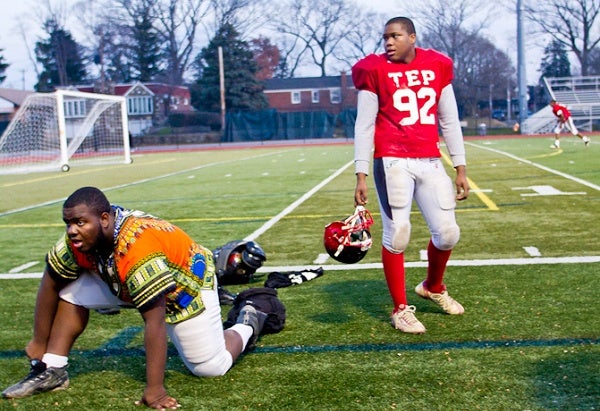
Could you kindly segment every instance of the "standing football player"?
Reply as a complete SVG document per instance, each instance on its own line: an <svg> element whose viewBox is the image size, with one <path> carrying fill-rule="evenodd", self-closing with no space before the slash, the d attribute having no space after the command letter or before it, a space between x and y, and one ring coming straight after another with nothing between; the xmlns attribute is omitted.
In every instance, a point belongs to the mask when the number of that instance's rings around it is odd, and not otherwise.
<svg viewBox="0 0 600 411"><path fill-rule="evenodd" d="M559 104L556 100L552 99L549 104L552 108L552 112L557 118L557 123L554 131L555 133L555 141L551 148L559 149L560 147L559 135L564 128L567 128L573 135L578 137L583 140L586 147L587 147L590 141L589 137L584 136L579 132L574 123L570 112L566 106Z"/></svg>
<svg viewBox="0 0 600 411"><path fill-rule="evenodd" d="M410 213L414 198L431 232L431 238L427 249L428 261L427 278L414 289L417 294L436 303L448 314L464 314L464 306L449 296L443 281L445 269L452 250L459 240L460 231L455 218L456 200L465 200L469 195L464 145L453 88L453 64L450 58L434 50L416 47L416 31L412 21L405 17L394 17L385 24L383 36L385 53L369 55L356 63L352 70L353 82L358 91L357 114L355 129L355 170L357 178L355 193L355 204L366 205L368 200L366 178L374 145L373 175L379 200L383 228L382 259L384 273L394 306L391 316L391 324L404 333L421 334L427 330L414 314L415 307L408 304L405 286L404 251L408 244L411 230ZM440 159L438 124L441 130L456 172L455 189Z"/></svg>

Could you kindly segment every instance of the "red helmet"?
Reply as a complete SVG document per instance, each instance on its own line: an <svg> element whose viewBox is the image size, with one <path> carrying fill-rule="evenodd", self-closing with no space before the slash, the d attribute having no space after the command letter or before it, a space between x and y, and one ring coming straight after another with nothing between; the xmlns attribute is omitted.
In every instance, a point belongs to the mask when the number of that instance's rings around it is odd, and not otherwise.
<svg viewBox="0 0 600 411"><path fill-rule="evenodd" d="M331 257L340 262L350 264L360 261L366 254L372 244L372 240L369 228L373 223L373 219L370 213L362 206L357 206L355 210L354 214L342 221L336 221L329 224L325 227L324 236L324 245L326 250Z"/></svg>

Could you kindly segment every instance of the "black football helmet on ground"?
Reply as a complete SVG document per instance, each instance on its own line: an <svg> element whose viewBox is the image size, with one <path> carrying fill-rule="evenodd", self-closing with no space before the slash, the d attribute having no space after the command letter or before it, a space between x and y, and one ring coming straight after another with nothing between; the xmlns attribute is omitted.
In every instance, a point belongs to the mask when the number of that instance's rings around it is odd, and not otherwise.
<svg viewBox="0 0 600 411"><path fill-rule="evenodd" d="M257 269L260 268L266 259L266 255L263 249L256 242L252 241L234 240L214 250L213 255L215 263L215 269L218 281L220 285L233 284L242 284L250 282Z"/></svg>
<svg viewBox="0 0 600 411"><path fill-rule="evenodd" d="M350 216L344 220L332 222L325 227L324 236L324 245L327 252L331 257L338 261L343 263L352 264L357 262L364 258L372 244L372 240L369 228L373 223L373 219L368 210L362 206L357 206L353 215Z"/></svg>

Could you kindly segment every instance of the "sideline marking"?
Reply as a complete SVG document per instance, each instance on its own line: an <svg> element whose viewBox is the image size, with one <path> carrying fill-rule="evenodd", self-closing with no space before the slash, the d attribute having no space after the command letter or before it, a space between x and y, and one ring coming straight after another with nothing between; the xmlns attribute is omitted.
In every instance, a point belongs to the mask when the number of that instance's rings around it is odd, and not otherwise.
<svg viewBox="0 0 600 411"><path fill-rule="evenodd" d="M550 257L491 259L463 260L449 260L448 266L483 266L526 265L557 264L572 264L595 263L600 262L600 256L573 256L571 257ZM257 270L257 273L268 273L272 271L299 271L322 268L326 271L351 271L365 269L383 269L381 261L376 263L339 264L321 265L287 266L271 266L267 267L263 266ZM428 264L427 261L414 261L405 263L405 267L410 268L426 268Z"/></svg>
<svg viewBox="0 0 600 411"><path fill-rule="evenodd" d="M537 155L529 158L544 158L551 157L562 154L563 152L563 150L561 148L550 153Z"/></svg>
<svg viewBox="0 0 600 411"><path fill-rule="evenodd" d="M498 211L499 209L497 205L485 194L485 190L482 190L478 187L474 181L472 181L468 176L467 178L470 187L473 188L472 192L474 192L486 206L487 206L489 210L494 211Z"/></svg>
<svg viewBox="0 0 600 411"><path fill-rule="evenodd" d="M488 259L466 260L450 260L447 266L486 266L509 265L529 265L552 264L573 264L596 263L600 262L600 256L573 256L571 257L546 257L524 258ZM258 269L256 273L269 273L275 271L285 272L286 271L301 271L322 268L326 271L350 271L368 269L382 269L382 262L376 262L378 263L314 265L290 266L263 266ZM1 273L0 279L14 279L41 278L42 273ZM414 261L405 263L405 267L427 267L427 261Z"/></svg>
<svg viewBox="0 0 600 411"><path fill-rule="evenodd" d="M533 185L526 187L513 187L512 190L530 190L535 192L533 193L525 193L521 194L522 197L531 196L542 196L565 195L569 196L574 195L586 195L586 192L563 192L550 185Z"/></svg>
<svg viewBox="0 0 600 411"><path fill-rule="evenodd" d="M13 268L10 271L9 269L9 273L18 273L31 267L35 265L39 264L39 261L32 261L30 262L29 262Z"/></svg>
<svg viewBox="0 0 600 411"><path fill-rule="evenodd" d="M313 264L324 264L329 258L330 257L329 254L325 253L320 253L317 257L313 262Z"/></svg>
<svg viewBox="0 0 600 411"><path fill-rule="evenodd" d="M537 247L531 246L527 246L522 248L527 252L528 256L529 255L532 257L540 257L541 255L541 253Z"/></svg>
<svg viewBox="0 0 600 411"><path fill-rule="evenodd" d="M489 210L494 211L499 211L498 206L484 193L488 190L481 190L476 183L467 176L467 180L471 189L471 193L473 193L486 205ZM440 151L442 157L447 164L452 165L451 160L445 152Z"/></svg>
<svg viewBox="0 0 600 411"><path fill-rule="evenodd" d="M465 142L465 144L481 149L486 150L500 154L520 162L522 162L532 166L562 177L567 179L578 183L591 188L597 191L600 191L600 186L587 181L545 166L500 150L469 142Z"/></svg>

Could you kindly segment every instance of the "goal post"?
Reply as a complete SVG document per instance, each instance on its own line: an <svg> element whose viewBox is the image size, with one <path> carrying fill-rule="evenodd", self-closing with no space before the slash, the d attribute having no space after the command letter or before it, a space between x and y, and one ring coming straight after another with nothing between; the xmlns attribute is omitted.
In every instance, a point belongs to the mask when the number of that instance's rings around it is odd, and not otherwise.
<svg viewBox="0 0 600 411"><path fill-rule="evenodd" d="M52 93L34 93L28 96L0 138L0 174L24 173L40 171L60 170L67 171L76 164L113 163L121 162L128 164L132 162L130 150L126 98L122 96L118 96L67 90L58 90Z"/></svg>

